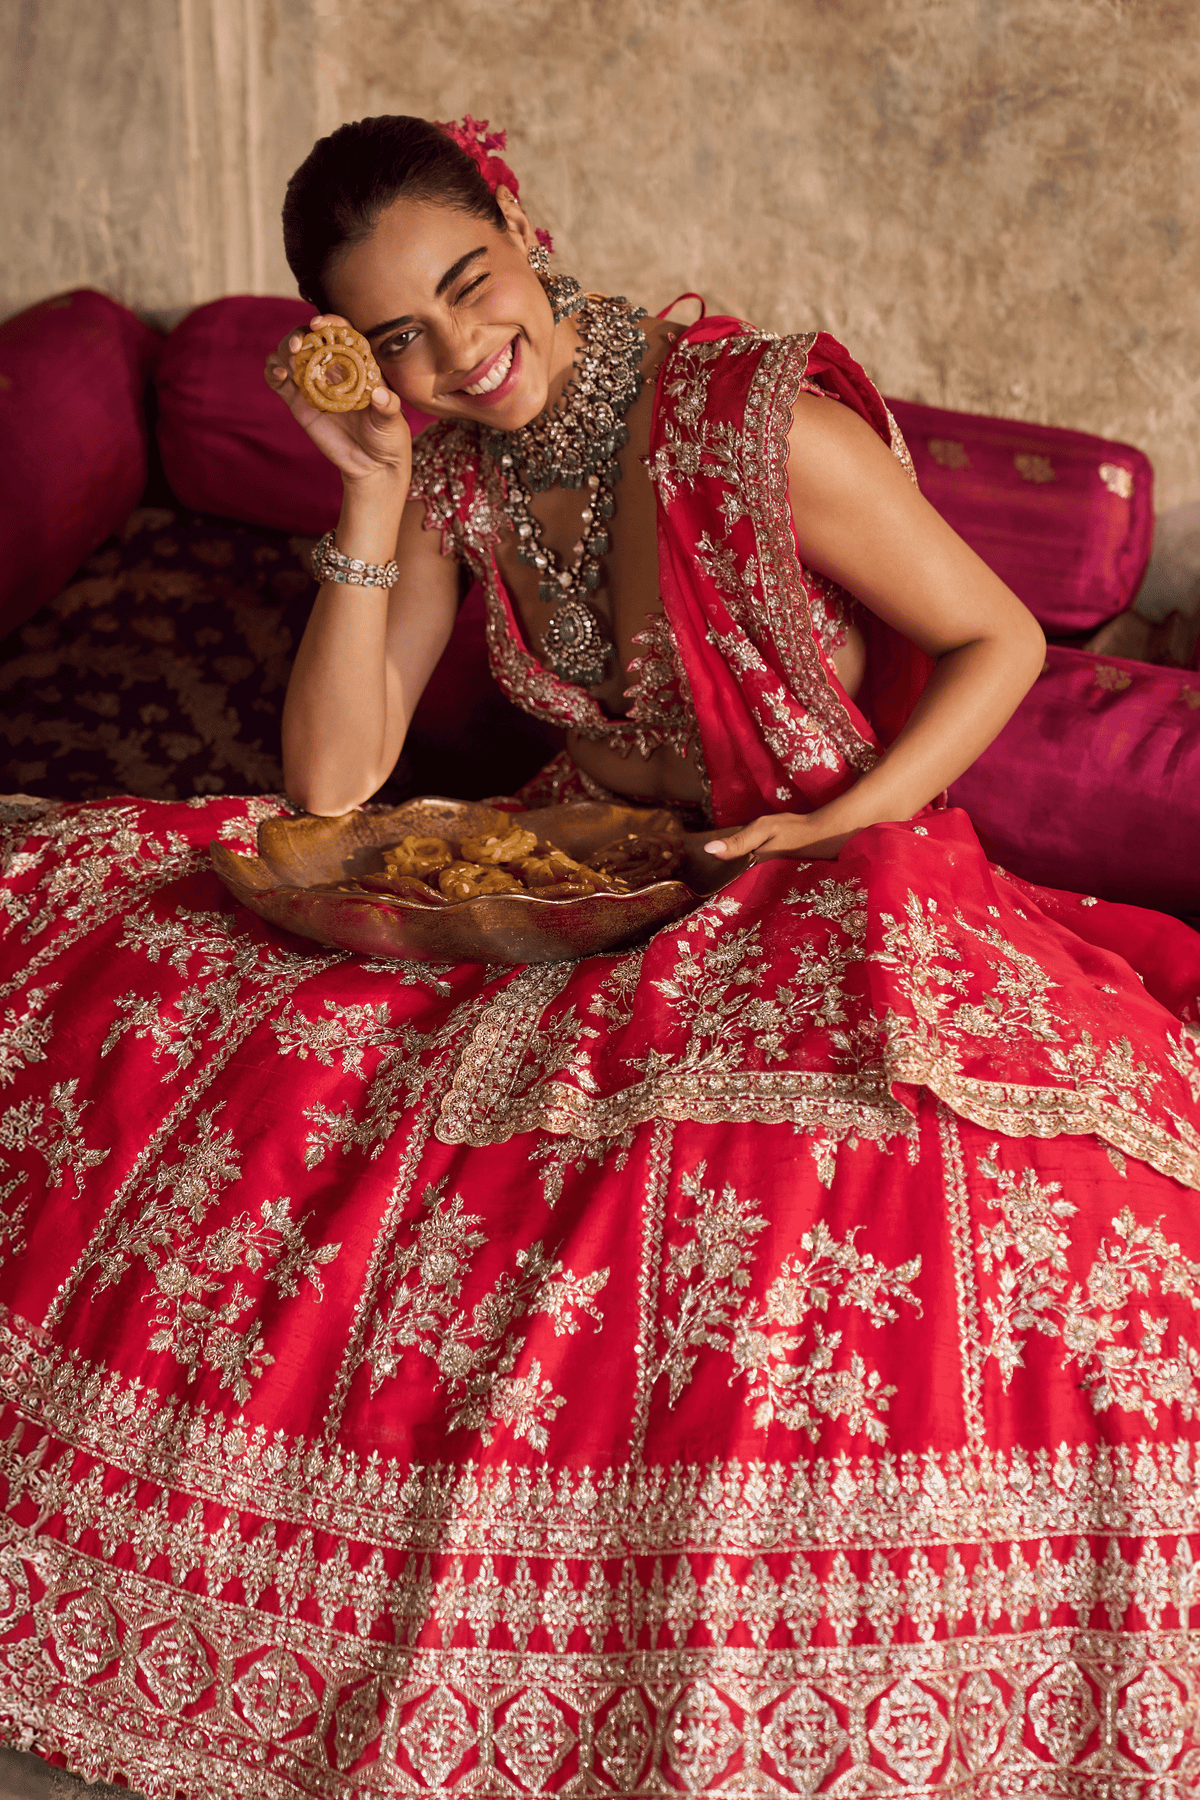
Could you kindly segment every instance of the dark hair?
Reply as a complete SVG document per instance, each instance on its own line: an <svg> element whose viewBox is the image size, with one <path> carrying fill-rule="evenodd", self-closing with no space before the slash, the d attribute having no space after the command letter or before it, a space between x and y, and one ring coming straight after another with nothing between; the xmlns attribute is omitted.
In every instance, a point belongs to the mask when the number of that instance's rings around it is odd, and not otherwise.
<svg viewBox="0 0 1200 1800"><path fill-rule="evenodd" d="M476 162L438 126L423 119L405 116L382 116L343 125L317 143L288 183L282 215L285 253L302 297L319 311L328 310L324 281L332 261L344 250L369 238L382 211L401 195L417 201L434 202L484 219L503 232L506 220Z"/></svg>

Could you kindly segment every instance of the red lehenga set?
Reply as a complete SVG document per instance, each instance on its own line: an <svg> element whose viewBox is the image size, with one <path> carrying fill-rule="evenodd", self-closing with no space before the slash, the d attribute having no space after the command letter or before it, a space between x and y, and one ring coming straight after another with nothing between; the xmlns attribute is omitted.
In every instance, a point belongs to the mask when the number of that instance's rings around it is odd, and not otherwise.
<svg viewBox="0 0 1200 1800"><path fill-rule="evenodd" d="M520 969L375 963L283 936L235 907L206 867L209 838L242 845L282 802L221 800L8 806L0 1092L3 1540L0 1591L0 1712L8 1738L157 1796L886 1795L1184 1796L1200 1787L1200 1217L1200 937L1162 916L1035 888L989 865L959 811L860 832L836 861L758 865L637 951ZM465 434L436 426L418 453L417 487L448 539L488 582L495 673L523 705L597 735L690 746L707 768L716 823L823 802L868 767L921 684L919 657L876 647L869 719L839 688L829 658L845 599L799 566L787 508L786 434L801 383L832 393L888 433L883 403L837 345L709 321L681 338L660 374L653 429L664 617L645 642L632 721L614 723L525 652L492 562L499 497Z"/></svg>

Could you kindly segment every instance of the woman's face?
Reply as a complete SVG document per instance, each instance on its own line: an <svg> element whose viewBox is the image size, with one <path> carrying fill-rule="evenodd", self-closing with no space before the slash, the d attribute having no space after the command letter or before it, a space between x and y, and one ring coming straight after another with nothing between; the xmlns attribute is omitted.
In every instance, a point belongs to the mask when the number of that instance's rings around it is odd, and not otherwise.
<svg viewBox="0 0 1200 1800"><path fill-rule="evenodd" d="M477 217L443 206L399 199L383 212L371 237L338 258L325 281L332 311L344 317L369 340L386 382L404 401L434 416L468 420L502 430L514 430L538 415L567 379L577 338L569 324L556 328L547 295L528 263L526 250L535 237L521 208L503 188L496 195L510 225L504 233Z"/></svg>

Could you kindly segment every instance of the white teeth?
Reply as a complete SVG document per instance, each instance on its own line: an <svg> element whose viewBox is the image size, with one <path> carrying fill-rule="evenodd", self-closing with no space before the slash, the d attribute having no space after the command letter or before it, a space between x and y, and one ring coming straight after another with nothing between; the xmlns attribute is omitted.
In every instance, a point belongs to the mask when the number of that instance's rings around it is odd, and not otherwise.
<svg viewBox="0 0 1200 1800"><path fill-rule="evenodd" d="M477 383L466 387L461 391L472 396L482 396L494 390L506 377L511 367L513 356L513 344L510 342L487 376Z"/></svg>

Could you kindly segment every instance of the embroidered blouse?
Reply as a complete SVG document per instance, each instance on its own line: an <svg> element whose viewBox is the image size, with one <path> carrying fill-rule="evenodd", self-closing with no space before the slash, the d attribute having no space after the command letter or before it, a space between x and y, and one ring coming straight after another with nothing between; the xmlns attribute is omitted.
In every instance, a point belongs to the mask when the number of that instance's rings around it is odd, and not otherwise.
<svg viewBox="0 0 1200 1800"><path fill-rule="evenodd" d="M829 796L796 794L796 778L819 764L848 783L875 760L879 746L871 725L841 690L830 661L858 604L834 582L800 565L783 474L782 504L770 484L779 485L778 416L801 390L851 402L907 462L907 453L873 386L833 340L811 334L783 340L733 319L708 320L682 333L664 358L658 374L648 460L659 503L659 554L665 612L650 616L634 640L642 652L629 664L628 713L613 717L587 690L563 681L530 652L496 561L496 546L506 523L504 474L482 452L476 427L448 420L431 425L415 443L410 497L425 501L427 528L441 531L442 551L465 561L484 587L490 669L507 697L533 716L628 754L634 749L647 756L664 743L711 774L713 751L696 699L697 651L681 648L683 588L707 587L722 598L719 619L704 600L703 636L749 692L766 682L789 691L756 700L757 733L783 768L761 793L762 809L790 803L805 811ZM739 563L736 525L752 518L758 553ZM809 650L801 655L795 632L806 618ZM838 356L812 358L817 343L830 345ZM807 746L798 753L788 734L797 729ZM720 824L722 809L714 797L714 821Z"/></svg>

